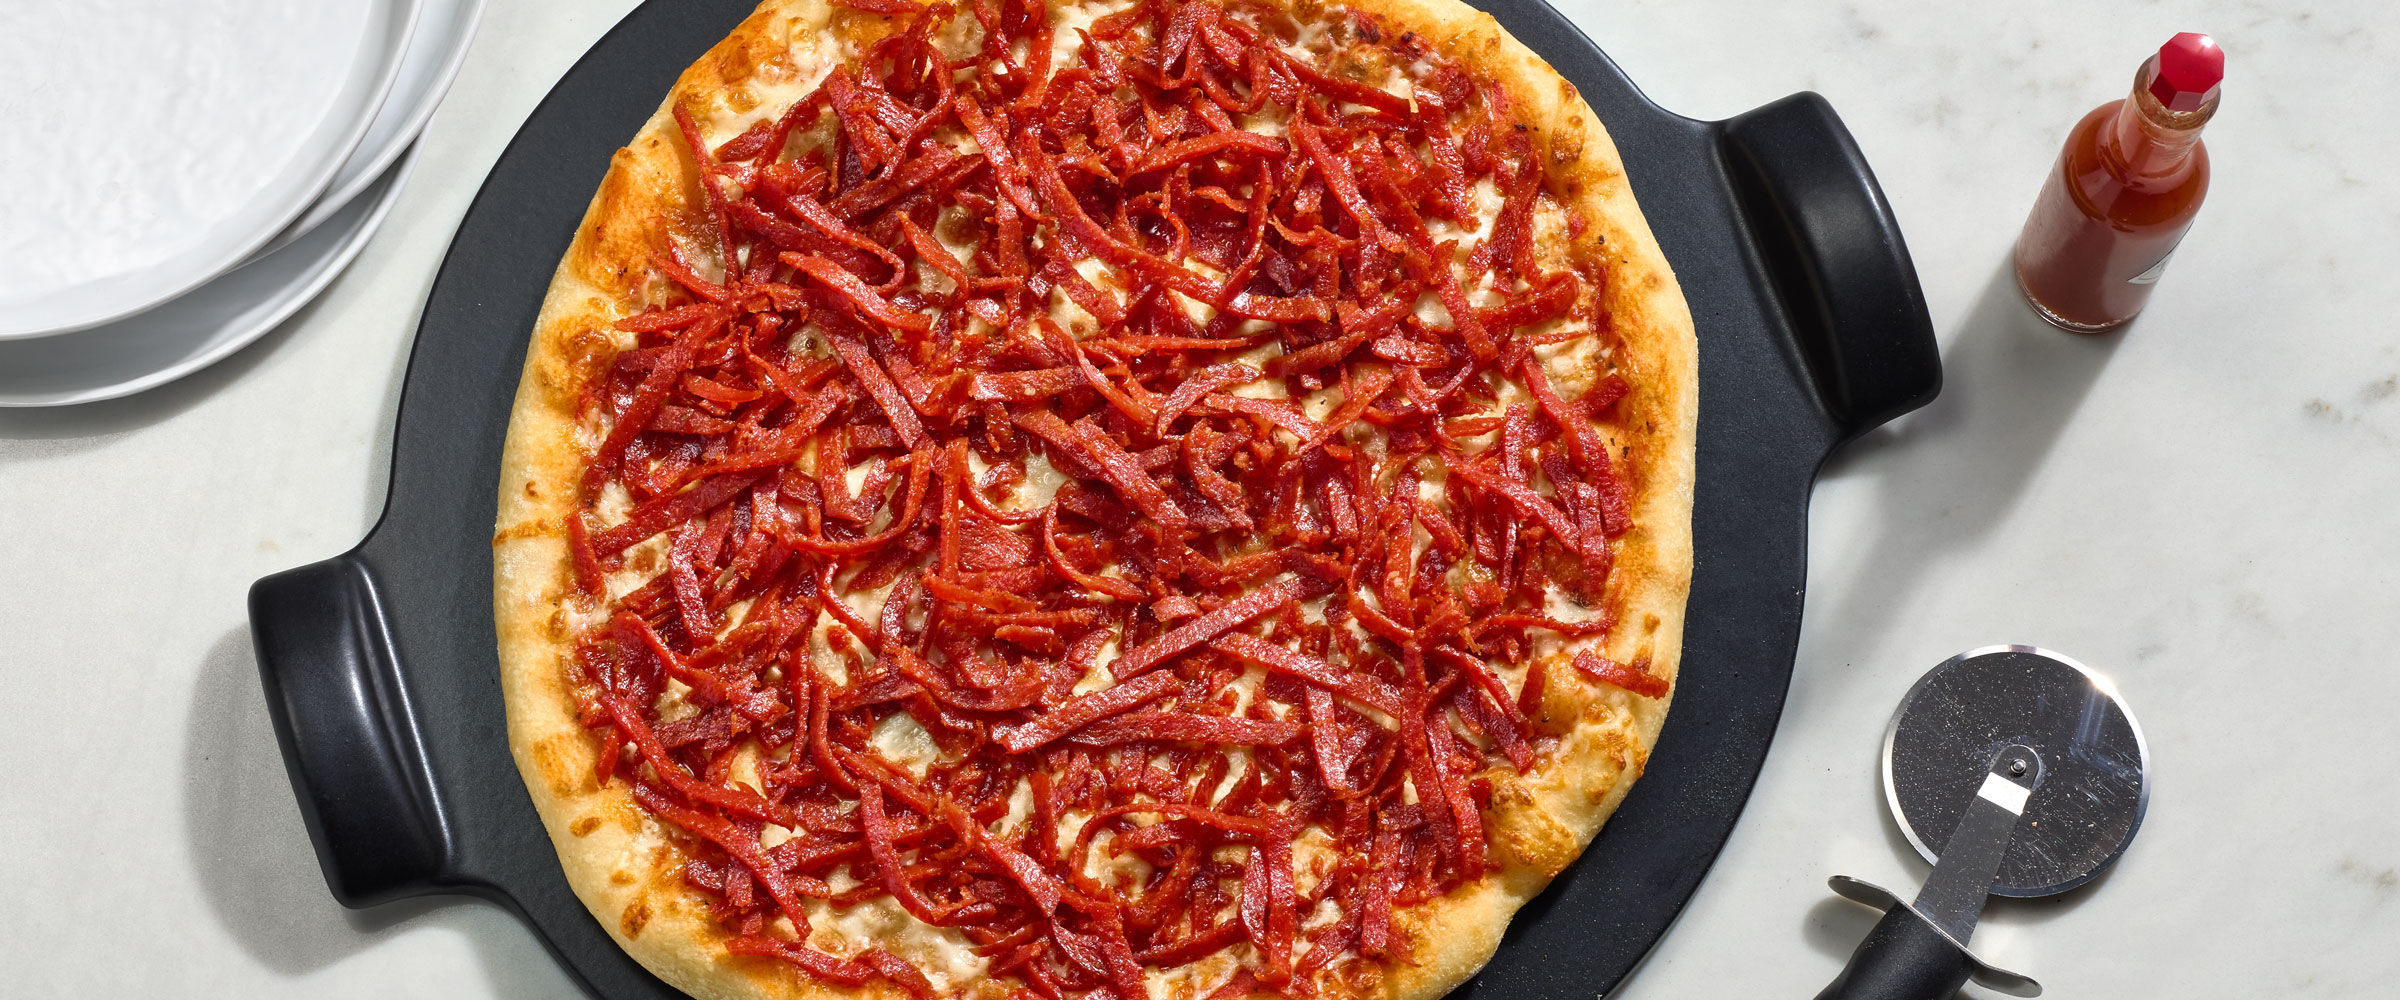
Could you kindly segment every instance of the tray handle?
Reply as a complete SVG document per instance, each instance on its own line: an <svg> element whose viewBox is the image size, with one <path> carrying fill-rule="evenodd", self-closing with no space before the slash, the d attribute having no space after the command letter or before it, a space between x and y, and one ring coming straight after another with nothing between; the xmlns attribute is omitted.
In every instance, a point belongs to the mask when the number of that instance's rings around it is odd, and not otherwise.
<svg viewBox="0 0 2400 1000"><path fill-rule="evenodd" d="M263 578L248 595L253 638L270 715L301 810L331 892L345 906L360 908L435 890L454 853L452 832L434 790L430 768L404 686L384 606L368 566L353 553Z"/></svg>
<svg viewBox="0 0 2400 1000"><path fill-rule="evenodd" d="M1849 132L1822 96L1804 91L1725 121L1720 144L1738 202L1802 344L1804 359L1818 396L1846 440L1931 400L1941 388L1940 357L1918 279L1892 210Z"/></svg>

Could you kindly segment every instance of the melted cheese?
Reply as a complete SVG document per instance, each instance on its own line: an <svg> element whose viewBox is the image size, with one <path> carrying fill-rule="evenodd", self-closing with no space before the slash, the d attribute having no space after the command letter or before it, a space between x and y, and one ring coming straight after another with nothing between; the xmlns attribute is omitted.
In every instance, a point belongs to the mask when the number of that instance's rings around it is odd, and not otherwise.
<svg viewBox="0 0 2400 1000"><path fill-rule="evenodd" d="M1224 391L1230 395L1250 398L1279 400L1290 398L1282 379L1267 378L1230 387ZM1236 360L1240 363L1263 372L1269 370L1274 359L1283 353L1281 343L1270 341L1247 350L1238 355Z"/></svg>
<svg viewBox="0 0 2400 1000"><path fill-rule="evenodd" d="M869 590L849 590L841 594L842 601L864 621L872 625L882 614L883 607L891 591L898 584L896 580Z"/></svg>
<svg viewBox="0 0 2400 1000"><path fill-rule="evenodd" d="M1255 699L1259 688L1267 675L1263 667L1250 666L1239 676L1229 682L1227 690L1234 695L1234 702L1231 708L1231 714L1238 715L1245 713Z"/></svg>
<svg viewBox="0 0 2400 1000"><path fill-rule="evenodd" d="M1032 787L1029 780L1020 778L1012 790L1007 814L994 825L994 832L1010 836L1024 827L1033 810L1034 802Z"/></svg>
<svg viewBox="0 0 2400 1000"><path fill-rule="evenodd" d="M1062 285L1052 289L1049 301L1050 317L1055 324L1079 337L1099 332L1100 321L1070 297ZM1071 264L1075 271L1105 295L1121 292L1123 285L1105 263L1095 258L1083 258Z"/></svg>
<svg viewBox="0 0 2400 1000"><path fill-rule="evenodd" d="M870 743L881 758L906 768L913 776L922 779L941 755L929 732L907 712L897 712L881 721L870 736Z"/></svg>
<svg viewBox="0 0 2400 1000"><path fill-rule="evenodd" d="M1232 747L1226 752L1229 764L1225 777L1206 795L1205 800L1213 805L1223 799L1240 780L1243 774L1252 766L1250 751L1244 747Z"/></svg>
<svg viewBox="0 0 2400 1000"><path fill-rule="evenodd" d="M1083 44L1082 31L1101 18L1132 7L1130 0L1119 2L1089 3L1073 6L1058 7L1053 9L1051 70L1054 74L1058 69L1071 65L1079 56Z"/></svg>
<svg viewBox="0 0 2400 1000"><path fill-rule="evenodd" d="M946 990L982 980L989 962L974 953L972 942L958 929L934 927L917 919L886 895L837 911L820 900L810 899L806 905L812 927L810 943L830 953L849 956L870 943L911 962L926 972L936 987Z"/></svg>
<svg viewBox="0 0 2400 1000"><path fill-rule="evenodd" d="M1294 866L1294 886L1297 893L1304 895L1314 892L1322 880L1317 870L1319 859L1329 869L1338 858L1336 842L1330 832L1317 825L1308 825L1296 836L1292 846ZM1332 905L1331 899L1321 905Z"/></svg>
<svg viewBox="0 0 2400 1000"><path fill-rule="evenodd" d="M1245 115L1237 123L1245 130L1263 135L1281 137L1287 134L1290 110L1270 102L1262 104L1258 111ZM1250 194L1245 190L1244 198Z"/></svg>
<svg viewBox="0 0 2400 1000"><path fill-rule="evenodd" d="M1013 511L1037 510L1049 504L1058 490L1070 480L1069 476L1059 470L1038 451L1027 454L1025 477L1002 508Z"/></svg>
<svg viewBox="0 0 2400 1000"><path fill-rule="evenodd" d="M816 26L795 23L785 59L779 64L769 64L740 85L740 109L721 107L696 119L703 137L711 144L720 144L742 133L760 120L774 116L814 91L835 68L858 57L857 47Z"/></svg>
<svg viewBox="0 0 2400 1000"><path fill-rule="evenodd" d="M1122 657L1120 639L1112 635L1100 648L1094 659L1093 666L1073 685L1073 694L1080 695L1103 689L1113 685L1114 675L1109 666Z"/></svg>
<svg viewBox="0 0 2400 1000"><path fill-rule="evenodd" d="M1330 46L1331 21L1312 21L1299 22L1295 39L1290 42L1280 43L1278 47L1288 54L1304 59L1313 59Z"/></svg>

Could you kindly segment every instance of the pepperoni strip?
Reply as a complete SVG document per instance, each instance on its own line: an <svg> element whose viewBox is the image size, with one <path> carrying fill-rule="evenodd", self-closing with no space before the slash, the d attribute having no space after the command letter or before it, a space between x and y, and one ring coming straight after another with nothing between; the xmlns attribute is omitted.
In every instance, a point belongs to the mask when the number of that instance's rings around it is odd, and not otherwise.
<svg viewBox="0 0 2400 1000"><path fill-rule="evenodd" d="M1406 695L1394 687L1373 677L1350 674L1322 660L1250 636L1238 634L1221 638L1213 643L1214 648L1260 666L1310 682L1324 689L1389 714L1398 715L1408 710Z"/></svg>
<svg viewBox="0 0 2400 1000"><path fill-rule="evenodd" d="M1142 741L1174 741L1237 745L1284 745L1302 736L1306 727L1295 722L1173 712L1153 712L1118 716L1083 728L1071 738L1076 743L1093 746L1105 746Z"/></svg>
<svg viewBox="0 0 2400 1000"><path fill-rule="evenodd" d="M1170 674L1157 674L1146 678L1139 678L1082 696L1026 725L997 731L995 740L1013 754L1033 749L1092 723L1164 696L1177 686L1179 680Z"/></svg>
<svg viewBox="0 0 2400 1000"><path fill-rule="evenodd" d="M1174 629L1129 653L1110 668L1120 678L1131 677L1160 665L1169 658L1207 641L1270 610L1283 607L1322 591L1322 585L1311 578L1288 577L1276 583L1262 588Z"/></svg>
<svg viewBox="0 0 2400 1000"><path fill-rule="evenodd" d="M1663 697L1671 691L1668 682L1643 670L1638 670L1587 650L1577 654L1573 661L1577 669L1604 683L1621 688L1631 693L1651 698Z"/></svg>

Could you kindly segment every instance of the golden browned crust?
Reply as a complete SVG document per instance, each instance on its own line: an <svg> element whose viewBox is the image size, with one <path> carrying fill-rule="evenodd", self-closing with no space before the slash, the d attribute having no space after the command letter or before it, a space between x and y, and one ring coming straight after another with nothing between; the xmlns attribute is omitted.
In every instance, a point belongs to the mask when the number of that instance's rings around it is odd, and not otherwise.
<svg viewBox="0 0 2400 1000"><path fill-rule="evenodd" d="M779 109L844 53L886 31L886 19L809 0L769 0L681 77L657 114L618 153L557 271L533 333L503 458L494 551L495 613L512 751L573 888L619 945L664 980L701 999L901 997L888 982L848 988L813 980L778 961L730 956L701 899L681 883L679 849L621 785L594 782L596 743L576 719L570 644L585 609L573 601L565 527L594 431L578 425L578 396L624 346L610 325L664 290L646 263L659 241L680 238L681 222L701 201L696 170L672 136L677 102L721 136ZM1602 302L1616 335L1606 354L1581 358L1559 377L1579 391L1613 367L1635 387L1618 408L1622 430L1602 425L1635 488L1634 527L1622 538L1607 597L1621 624L1606 640L1604 654L1670 679L1677 673L1691 556L1690 519L1697 403L1696 344L1686 303L1633 197L1613 142L1574 88L1488 16L1454 0L1355 0L1327 7L1298 0L1288 7L1304 23L1352 10L1381 31L1411 34L1506 93L1547 165L1548 194L1585 222L1566 247L1544 247L1602 265ZM1527 777L1495 769L1489 822L1495 869L1479 881L1396 915L1396 928L1413 949L1411 961L1350 978L1348 992L1365 1000L1431 1000L1459 984L1489 960L1510 917L1583 850L1641 773L1669 705L1593 682L1558 661L1536 722L1561 738L1558 750ZM1535 654L1563 661L1567 652L1552 646Z"/></svg>

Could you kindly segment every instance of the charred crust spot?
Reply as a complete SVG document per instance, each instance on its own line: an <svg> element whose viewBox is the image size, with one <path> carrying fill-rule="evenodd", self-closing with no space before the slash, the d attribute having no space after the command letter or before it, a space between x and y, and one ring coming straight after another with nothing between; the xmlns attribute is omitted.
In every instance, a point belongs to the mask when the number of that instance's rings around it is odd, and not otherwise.
<svg viewBox="0 0 2400 1000"><path fill-rule="evenodd" d="M678 849L663 843L651 849L649 866L650 880L653 884L672 884L681 879L684 871L685 857Z"/></svg>
<svg viewBox="0 0 2400 1000"><path fill-rule="evenodd" d="M552 795L559 798L566 798L584 790L584 769L576 767L572 762L575 755L570 750L578 745L571 737L556 736L534 743L533 751L536 767Z"/></svg>
<svg viewBox="0 0 2400 1000"><path fill-rule="evenodd" d="M1344 985L1351 996L1381 996L1385 978L1384 966L1380 963L1355 962L1335 966L1330 972L1333 981Z"/></svg>
<svg viewBox="0 0 2400 1000"><path fill-rule="evenodd" d="M563 532L563 526L552 520L535 519L522 522L512 525L498 532L492 539L492 545L496 547L510 541L528 538L550 537Z"/></svg>
<svg viewBox="0 0 2400 1000"><path fill-rule="evenodd" d="M1589 768L1585 791L1590 801L1597 803L1605 800L1618 785L1621 777L1629 771L1638 777L1640 751L1629 744L1621 733L1612 728L1594 733L1593 748L1618 765L1614 768L1605 766Z"/></svg>
<svg viewBox="0 0 2400 1000"><path fill-rule="evenodd" d="M646 899L638 899L624 909L620 922L620 928L626 938L630 940L638 937L651 918L652 913Z"/></svg>
<svg viewBox="0 0 2400 1000"><path fill-rule="evenodd" d="M620 870L610 872L609 880L612 885L627 886L634 884L636 878L632 873Z"/></svg>
<svg viewBox="0 0 2400 1000"><path fill-rule="evenodd" d="M599 828L602 822L601 818L596 815L587 815L576 820L569 828L571 835L579 838L587 836Z"/></svg>
<svg viewBox="0 0 2400 1000"><path fill-rule="evenodd" d="M1563 126L1554 131L1550 147L1551 158L1554 163L1561 166L1570 165L1581 160L1585 154L1586 140L1584 128L1579 120L1570 118Z"/></svg>
<svg viewBox="0 0 2400 1000"><path fill-rule="evenodd" d="M1578 850L1577 840L1571 831L1541 810L1539 800L1530 792L1512 781L1505 804L1509 808L1505 821L1492 824L1494 846L1522 866L1534 870L1546 878L1555 876L1574 860ZM1495 787L1494 807L1503 805L1502 789Z"/></svg>
<svg viewBox="0 0 2400 1000"><path fill-rule="evenodd" d="M597 328L587 325L570 331L565 337L566 354L571 365L577 369L590 370L613 358L616 346L613 337Z"/></svg>

